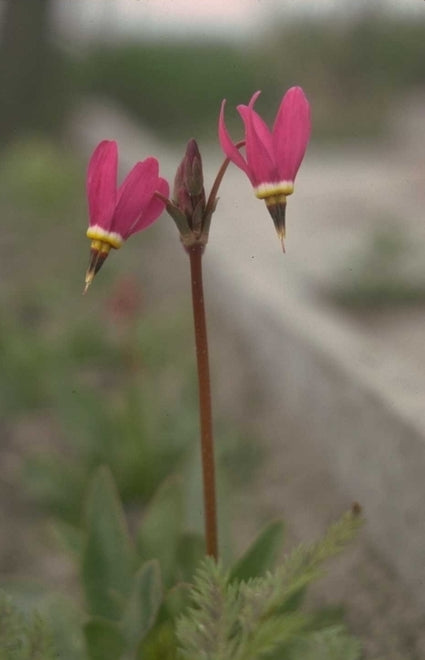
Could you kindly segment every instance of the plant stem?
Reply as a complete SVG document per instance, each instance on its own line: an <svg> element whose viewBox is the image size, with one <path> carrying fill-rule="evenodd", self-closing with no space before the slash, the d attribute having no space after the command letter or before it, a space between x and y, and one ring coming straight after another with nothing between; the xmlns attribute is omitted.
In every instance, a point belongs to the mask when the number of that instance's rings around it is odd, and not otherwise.
<svg viewBox="0 0 425 660"><path fill-rule="evenodd" d="M230 162L230 159L226 158L223 162L219 170L210 192L210 194L208 198L204 215L207 217L212 215L214 205L216 202L217 194L223 178L228 166ZM240 140L235 146L239 149L245 145L245 140Z"/></svg>
<svg viewBox="0 0 425 660"><path fill-rule="evenodd" d="M192 296L198 374L200 415L201 451L203 481L204 511L206 546L206 554L217 560L218 556L217 541L217 525L214 452L212 424L212 416L209 365L207 333L205 314L202 274L202 260L203 246L198 243L188 248L190 260Z"/></svg>

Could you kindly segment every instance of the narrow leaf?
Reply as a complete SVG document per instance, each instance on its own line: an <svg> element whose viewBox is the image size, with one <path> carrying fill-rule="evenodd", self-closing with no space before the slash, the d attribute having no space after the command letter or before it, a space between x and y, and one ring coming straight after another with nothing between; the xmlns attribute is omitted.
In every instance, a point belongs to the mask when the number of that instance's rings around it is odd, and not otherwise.
<svg viewBox="0 0 425 660"><path fill-rule="evenodd" d="M100 618L94 618L85 623L84 630L88 655L90 660L119 660L125 649L125 641L116 623Z"/></svg>
<svg viewBox="0 0 425 660"><path fill-rule="evenodd" d="M136 656L136 660L177 660L178 655L177 642L175 634L174 625L170 622L166 622L153 628L142 642L137 650Z"/></svg>
<svg viewBox="0 0 425 660"><path fill-rule="evenodd" d="M173 582L176 569L176 558L177 548L183 521L183 491L181 479L172 478L165 481L155 495L144 516L138 532L137 543L140 556L143 560L158 559L160 563L164 584L169 585Z"/></svg>
<svg viewBox="0 0 425 660"><path fill-rule="evenodd" d="M191 584L187 583L179 583L172 588L166 595L164 601L164 611L172 621L176 621L180 615L182 615L190 603Z"/></svg>
<svg viewBox="0 0 425 660"><path fill-rule="evenodd" d="M53 537L62 550L76 557L80 557L82 553L83 543L83 535L80 529L73 525L63 520L56 520L50 524L50 530Z"/></svg>
<svg viewBox="0 0 425 660"><path fill-rule="evenodd" d="M160 569L158 561L153 560L144 564L138 572L135 577L133 588L130 598L124 612L121 624L121 628L126 639L129 645L133 648L141 641L155 622L162 599L162 586Z"/></svg>
<svg viewBox="0 0 425 660"><path fill-rule="evenodd" d="M274 521L266 526L240 559L236 563L232 569L230 575L230 581L236 580L240 581L262 576L274 567L283 543L284 531L284 523L281 521Z"/></svg>
<svg viewBox="0 0 425 660"><path fill-rule="evenodd" d="M203 535L193 532L187 532L179 536L177 550L177 559L178 579L187 582L192 582L195 572L201 561L205 556L205 540Z"/></svg>
<svg viewBox="0 0 425 660"><path fill-rule="evenodd" d="M120 602L126 599L130 592L132 575L133 555L124 515L112 476L107 468L102 467L96 473L92 481L88 497L86 525L87 529L87 535L82 564L82 572L85 591L90 613L94 615L112 619L119 619L122 608Z"/></svg>

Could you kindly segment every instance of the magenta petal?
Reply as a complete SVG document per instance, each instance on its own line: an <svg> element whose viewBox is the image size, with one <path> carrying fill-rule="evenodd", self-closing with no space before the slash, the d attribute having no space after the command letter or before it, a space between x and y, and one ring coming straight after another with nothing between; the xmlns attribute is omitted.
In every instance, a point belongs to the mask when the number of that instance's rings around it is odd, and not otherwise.
<svg viewBox="0 0 425 660"><path fill-rule="evenodd" d="M138 162L129 173L118 191L118 201L113 218L111 230L120 234L125 240L132 232L132 228L146 208L155 190L158 178L158 172L159 168L157 159L151 157L142 162Z"/></svg>
<svg viewBox="0 0 425 660"><path fill-rule="evenodd" d="M159 199L154 195L153 195L144 210L142 214L132 227L130 233L133 234L146 228L152 224L161 214L165 207L164 202ZM169 194L169 183L164 179L158 178L155 190L161 193L163 196L168 198Z"/></svg>
<svg viewBox="0 0 425 660"><path fill-rule="evenodd" d="M90 225L98 225L107 230L109 230L116 202L116 188L118 153L116 141L109 141L105 140L100 143L92 154L88 167L86 188L88 198Z"/></svg>
<svg viewBox="0 0 425 660"><path fill-rule="evenodd" d="M223 100L221 107L219 119L219 126L218 131L220 144L225 154L235 165L241 169L251 178L249 167L237 148L232 141L225 125L224 118L224 110L226 101Z"/></svg>
<svg viewBox="0 0 425 660"><path fill-rule="evenodd" d="M261 92L257 91L252 97L249 103L248 107L251 111L251 117L255 131L259 139L264 146L267 150L272 161L274 155L272 137L272 133L267 125L264 121L253 108L255 102L259 96ZM241 105L240 108L245 108L246 106Z"/></svg>
<svg viewBox="0 0 425 660"><path fill-rule="evenodd" d="M253 109L253 105L260 92L257 92L251 99L249 106L242 105L238 106L238 110L245 124L246 136L246 146L247 160L251 173L251 182L256 186L261 183L276 181L277 173L271 151L272 146L270 133L266 125Z"/></svg>
<svg viewBox="0 0 425 660"><path fill-rule="evenodd" d="M310 108L303 91L300 87L292 87L287 91L282 100L273 128L275 155L281 180L293 181L299 168L307 147L311 131Z"/></svg>

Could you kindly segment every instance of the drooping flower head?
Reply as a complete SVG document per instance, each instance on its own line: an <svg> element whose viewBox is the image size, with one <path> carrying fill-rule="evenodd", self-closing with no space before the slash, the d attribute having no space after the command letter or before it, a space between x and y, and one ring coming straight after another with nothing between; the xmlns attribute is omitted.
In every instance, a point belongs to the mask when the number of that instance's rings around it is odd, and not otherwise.
<svg viewBox="0 0 425 660"><path fill-rule="evenodd" d="M236 106L245 126L245 141L246 157L242 155L229 136L224 120L225 99L222 103L219 121L219 138L222 149L228 158L248 175L257 197L264 200L272 217L278 234L284 248L286 197L293 192L295 178L306 150L311 130L310 107L301 87L292 87L284 94L272 130L267 125L254 109L254 104L260 93L258 90L247 105Z"/></svg>
<svg viewBox="0 0 425 660"><path fill-rule="evenodd" d="M160 177L158 161L153 156L135 164L121 185L117 189L118 151L116 141L103 140L95 149L89 163L87 177L87 191L89 211L89 227L86 234L91 240L91 251L89 267L86 274L86 291L112 248L118 249L129 236L150 226L159 216L164 208L164 203L153 194L157 191L167 198L169 190L168 183Z"/></svg>

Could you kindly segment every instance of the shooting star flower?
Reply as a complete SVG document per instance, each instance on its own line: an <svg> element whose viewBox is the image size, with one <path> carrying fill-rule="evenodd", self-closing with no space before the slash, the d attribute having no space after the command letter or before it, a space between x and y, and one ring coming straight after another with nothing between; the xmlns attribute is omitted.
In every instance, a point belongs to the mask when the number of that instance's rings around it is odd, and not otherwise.
<svg viewBox="0 0 425 660"><path fill-rule="evenodd" d="M251 99L248 106L244 105L236 106L245 126L246 157L242 155L231 139L225 125L224 117L225 99L222 103L219 121L219 140L224 153L232 162L246 173L251 182L256 196L265 201L284 249L286 198L294 191L294 181L307 147L311 130L310 111L309 104L302 89L298 87L292 87L284 94L272 130L254 110L254 104L260 93L256 92Z"/></svg>
<svg viewBox="0 0 425 660"><path fill-rule="evenodd" d="M150 157L134 166L121 185L117 189L118 151L116 141L103 140L95 149L89 163L87 177L87 191L90 221L87 236L91 241L91 249L89 266L86 275L84 292L86 292L96 274L103 264L111 249L118 249L129 236L150 226L161 215L165 204L153 194L157 191L166 197L169 191L168 183L160 177L158 161L154 158Z"/></svg>

